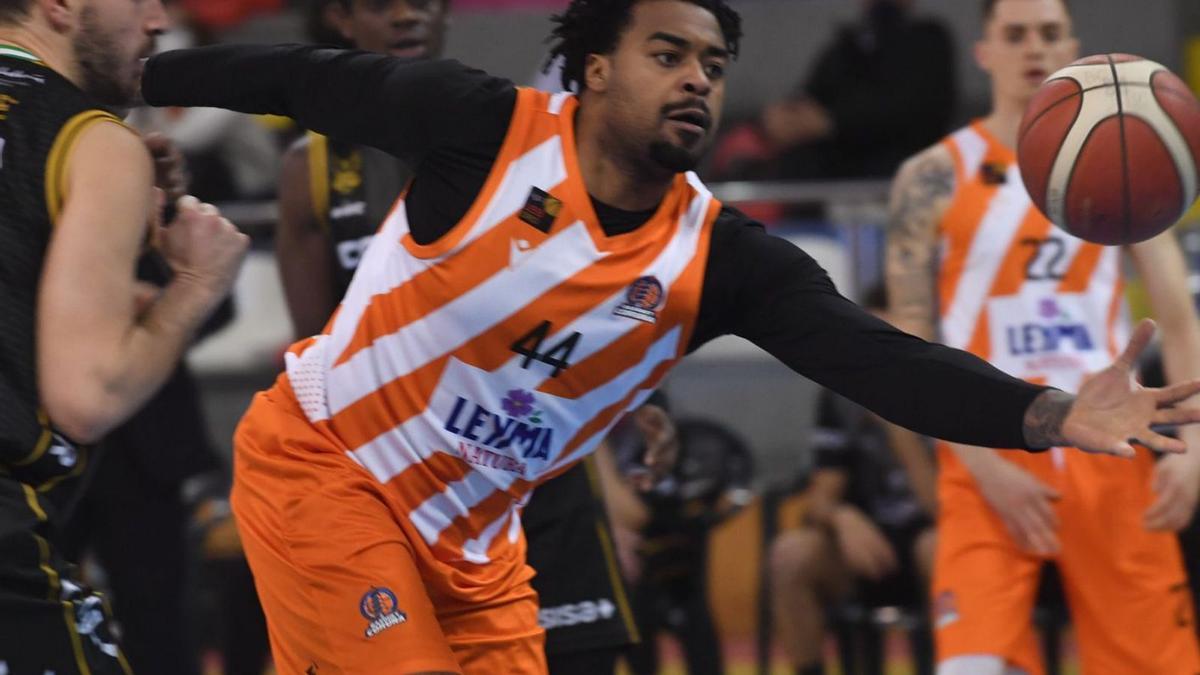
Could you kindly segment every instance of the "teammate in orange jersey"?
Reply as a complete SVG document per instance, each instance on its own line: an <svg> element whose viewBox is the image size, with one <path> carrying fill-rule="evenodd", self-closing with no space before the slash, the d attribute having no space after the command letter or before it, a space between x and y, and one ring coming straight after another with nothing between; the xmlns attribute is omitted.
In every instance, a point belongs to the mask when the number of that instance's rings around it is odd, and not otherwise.
<svg viewBox="0 0 1200 675"><path fill-rule="evenodd" d="M938 547L932 591L940 674L1042 673L1031 615L1042 564L1050 560L1060 567L1079 640L1084 673L1196 673L1200 668L1189 593L1174 532L1191 521L1200 484L1200 440L1195 429L1185 429L1182 437L1194 452L1160 459L1141 452L1131 465L1061 447L1044 454L1005 453L948 443L940 444ZM896 178L887 258L889 286L899 327L971 351L1016 377L1071 390L1110 361L1128 330L1122 311L1121 250L1086 243L1053 226L1030 202L1019 175L1013 150L1025 106L1046 76L1077 59L1079 47L1063 0L987 0L984 33L976 48L977 61L992 76L993 112L909 161ZM1126 248L1148 290L1153 311L1163 324L1163 348L1170 380L1179 381L1200 375L1200 330L1185 279L1185 262L1172 234Z"/></svg>
<svg viewBox="0 0 1200 675"><path fill-rule="evenodd" d="M323 333L293 345L277 386L258 396L238 429L233 505L267 615L278 667L288 673L544 673L545 665L519 519L520 505L537 483L561 472L593 450L623 413L643 402L679 358L717 335L734 332L755 342L797 370L892 420L928 434L980 445L1037 448L1065 444L1130 456L1132 438L1169 451L1184 445L1150 431L1150 423L1200 420L1200 411L1172 408L1171 402L1200 390L1200 382L1161 391L1132 386L1128 369L1153 332L1147 323L1118 362L1074 396L1011 378L967 353L922 341L875 319L841 296L812 258L719 204L692 173L718 125L728 65L740 43L740 19L722 0L574 0L556 22L554 54L565 60L564 79L582 93L551 95L523 88L449 61L406 61L383 55L302 47L223 46L164 54L149 60L142 91L151 104L212 106L289 115L311 130L392 152L416 168L414 179L366 251L346 296Z"/></svg>

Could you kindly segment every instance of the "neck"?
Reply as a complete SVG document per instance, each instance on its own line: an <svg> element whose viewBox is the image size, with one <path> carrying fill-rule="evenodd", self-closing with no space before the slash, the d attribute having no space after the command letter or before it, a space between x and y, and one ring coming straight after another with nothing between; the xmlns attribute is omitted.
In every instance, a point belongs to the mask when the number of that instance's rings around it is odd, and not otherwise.
<svg viewBox="0 0 1200 675"><path fill-rule="evenodd" d="M611 139L611 134L605 134L603 124L590 106L580 106L576 118L576 144L580 168L586 188L592 197L610 206L627 211L642 211L656 208L671 187L674 176L665 169L655 170L649 169L644 162L631 161L621 155Z"/></svg>
<svg viewBox="0 0 1200 675"><path fill-rule="evenodd" d="M993 109L990 115L984 119L984 126L1002 143L1013 149L1016 148L1020 124L1024 113L1027 101L1020 101L1007 98L994 97Z"/></svg>
<svg viewBox="0 0 1200 675"><path fill-rule="evenodd" d="M74 62L70 57L70 42L66 36L39 27L31 21L26 24L7 26L0 26L0 43L18 47L31 53L49 67L76 85L80 86L80 76Z"/></svg>

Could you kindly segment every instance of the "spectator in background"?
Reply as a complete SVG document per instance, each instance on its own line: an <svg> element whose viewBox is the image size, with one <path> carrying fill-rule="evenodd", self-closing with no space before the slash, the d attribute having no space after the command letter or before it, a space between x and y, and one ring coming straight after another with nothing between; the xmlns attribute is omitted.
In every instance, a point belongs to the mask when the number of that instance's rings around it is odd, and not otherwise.
<svg viewBox="0 0 1200 675"><path fill-rule="evenodd" d="M241 199L261 198L273 195L278 168L280 149L272 131L251 116L216 108L139 108L130 115L129 122L141 131L163 133L177 145L186 157L191 174L191 189L194 195L205 202L219 202ZM207 44L212 38L208 28L191 12L195 3L169 0L165 4L171 19L171 29L158 40L159 52Z"/></svg>
<svg viewBox="0 0 1200 675"><path fill-rule="evenodd" d="M730 131L714 156L713 168L718 177L731 179L762 178L802 179L883 177L892 175L903 159L938 140L949 129L956 102L955 51L949 31L939 22L912 16L912 0L863 0L863 12L856 21L839 29L832 43L821 52L808 76L788 99L768 106L759 121Z"/></svg>
<svg viewBox="0 0 1200 675"><path fill-rule="evenodd" d="M665 630L675 636L682 645L688 675L713 675L723 672L721 644L710 610L708 592L708 550L710 530L750 501L751 455L743 441L725 427L706 420L671 420L664 395L657 393L644 405L620 423L609 437L620 473L638 482L647 472L640 459L654 444L677 443L678 457L671 475L640 495L640 513L620 513L610 508L618 541L622 543L624 569L632 588L633 613L642 640L631 648L626 659L633 675L652 675L660 671L657 635ZM605 493L615 507L617 490L606 489Z"/></svg>
<svg viewBox="0 0 1200 675"><path fill-rule="evenodd" d="M852 597L869 606L922 606L932 569L936 537L931 516L936 504L934 459L929 449L915 436L889 437L890 426L882 425L872 413L826 390L820 397L815 444L815 468L808 487L803 523L799 527L783 531L770 546L773 609L778 635L798 675L820 675L825 672L822 659L827 611ZM882 286L869 293L863 305L880 314L887 304Z"/></svg>

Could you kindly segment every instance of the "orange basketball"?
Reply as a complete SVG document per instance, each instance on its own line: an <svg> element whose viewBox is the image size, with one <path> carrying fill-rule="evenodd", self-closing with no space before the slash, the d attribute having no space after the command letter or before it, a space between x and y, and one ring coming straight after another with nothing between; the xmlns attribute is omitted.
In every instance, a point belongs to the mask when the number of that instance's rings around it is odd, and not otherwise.
<svg viewBox="0 0 1200 675"><path fill-rule="evenodd" d="M1132 55L1112 54L1084 58L1051 75L1037 92L1027 109L1018 134L1018 158L1023 181L1034 203L1054 224L1083 239L1106 245L1130 244L1152 238L1177 222L1196 200L1200 189L1200 103L1182 80L1160 64Z"/></svg>

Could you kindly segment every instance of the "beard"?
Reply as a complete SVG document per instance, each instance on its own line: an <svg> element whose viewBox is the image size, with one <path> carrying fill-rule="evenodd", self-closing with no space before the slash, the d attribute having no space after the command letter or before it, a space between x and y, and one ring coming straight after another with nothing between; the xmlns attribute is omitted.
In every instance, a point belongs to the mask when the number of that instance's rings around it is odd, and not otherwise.
<svg viewBox="0 0 1200 675"><path fill-rule="evenodd" d="M75 41L74 50L81 78L81 88L88 94L103 104L111 106L130 106L138 94L138 88L132 77L122 78L128 71L128 63L123 63L120 55L122 50L116 40L102 29L97 19L95 7L84 7L80 16L80 29Z"/></svg>
<svg viewBox="0 0 1200 675"><path fill-rule="evenodd" d="M679 146L663 140L656 140L649 145L649 157L658 166L674 174L693 170L699 164L701 153L691 151Z"/></svg>

